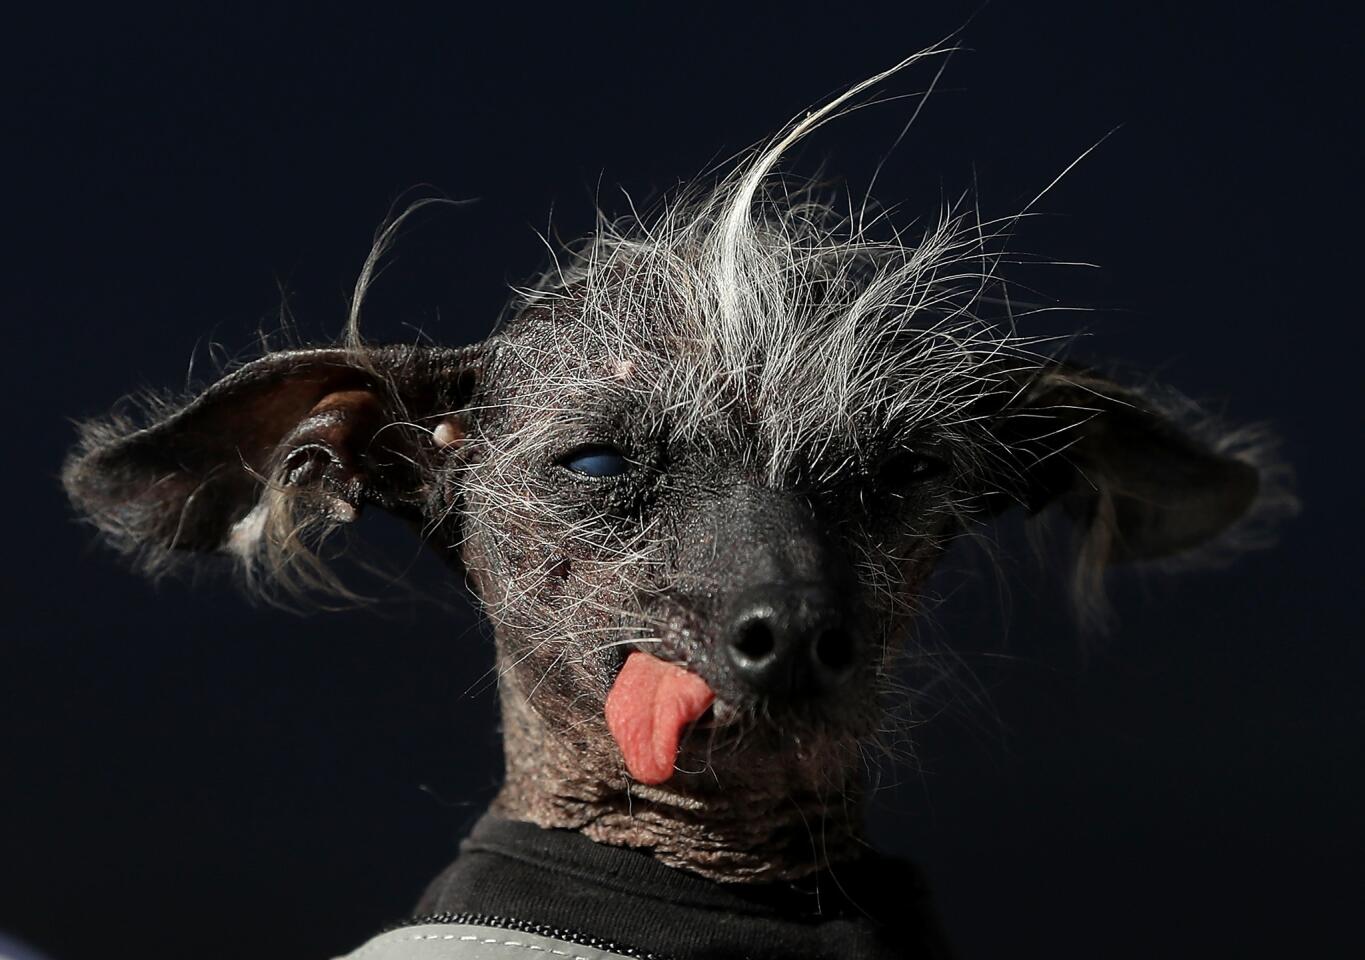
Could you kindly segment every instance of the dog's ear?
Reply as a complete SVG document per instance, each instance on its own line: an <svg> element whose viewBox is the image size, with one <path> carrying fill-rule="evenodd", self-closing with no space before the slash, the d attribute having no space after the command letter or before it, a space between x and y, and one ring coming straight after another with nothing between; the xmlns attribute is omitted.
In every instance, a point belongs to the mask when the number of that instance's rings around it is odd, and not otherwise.
<svg viewBox="0 0 1365 960"><path fill-rule="evenodd" d="M1014 499L1023 501L1032 512L1057 502L1081 529L1083 562L1093 568L1120 561L1158 559L1189 551L1217 537L1252 509L1261 486L1261 472L1253 457L1238 448L1239 434L1225 433L1195 421L1175 404L1164 404L1086 371L1055 366L1030 379L1017 393L999 423L1006 447L1014 452L1015 483L1007 484Z"/></svg>
<svg viewBox="0 0 1365 960"><path fill-rule="evenodd" d="M81 425L81 441L64 466L63 482L74 504L121 550L139 556L155 572L180 551L230 552L248 564L270 555L287 561L291 549L303 549L300 533L351 521L364 504L374 503L414 520L421 519L429 495L430 465L463 430L460 420L480 377L483 350L401 346L354 349L306 349L271 353L234 371L183 405L159 403L136 419L119 415Z"/></svg>

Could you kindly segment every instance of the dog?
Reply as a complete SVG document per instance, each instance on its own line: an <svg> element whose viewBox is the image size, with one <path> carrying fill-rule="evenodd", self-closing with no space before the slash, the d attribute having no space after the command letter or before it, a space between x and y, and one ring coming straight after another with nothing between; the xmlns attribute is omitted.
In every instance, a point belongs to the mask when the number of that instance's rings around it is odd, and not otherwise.
<svg viewBox="0 0 1365 960"><path fill-rule="evenodd" d="M366 344L354 318L341 345L267 352L187 399L149 399L135 411L85 423L62 477L73 502L111 544L153 575L177 569L197 554L225 557L254 589L298 595L346 590L316 547L370 504L403 517L465 579L494 627L507 774L500 792L450 868L432 883L413 921L380 935L352 956L381 957L836 957L948 956L949 949L917 869L868 851L858 815L865 763L894 708L896 660L917 646L925 580L951 544L1008 510L1064 515L1076 532L1073 590L1082 609L1099 607L1105 568L1251 543L1251 533L1293 501L1264 432L1226 427L1166 391L1124 383L1061 357L993 306L1003 233L954 208L913 239L866 206L838 205L779 172L787 151L898 69L944 52L936 47L872 77L790 124L713 183L680 191L648 219L605 223L517 295L505 321L487 341L465 348Z"/></svg>

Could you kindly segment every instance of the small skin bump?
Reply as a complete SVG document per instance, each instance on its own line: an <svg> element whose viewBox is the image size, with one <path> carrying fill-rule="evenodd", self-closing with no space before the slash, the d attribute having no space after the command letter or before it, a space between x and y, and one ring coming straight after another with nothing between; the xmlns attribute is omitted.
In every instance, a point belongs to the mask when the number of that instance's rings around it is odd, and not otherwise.
<svg viewBox="0 0 1365 960"><path fill-rule="evenodd" d="M618 358L613 360L610 366L611 373L614 378L619 380L626 381L633 379L636 372L636 366L633 360L626 358Z"/></svg>
<svg viewBox="0 0 1365 960"><path fill-rule="evenodd" d="M460 443L464 438L464 431L454 418L447 418L437 425L432 432L433 441L438 448L444 449Z"/></svg>

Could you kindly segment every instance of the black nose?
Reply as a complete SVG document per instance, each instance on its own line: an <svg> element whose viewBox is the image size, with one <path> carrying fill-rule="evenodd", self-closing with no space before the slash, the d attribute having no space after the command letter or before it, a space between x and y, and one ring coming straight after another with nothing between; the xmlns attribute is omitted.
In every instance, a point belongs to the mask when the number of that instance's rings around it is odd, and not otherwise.
<svg viewBox="0 0 1365 960"><path fill-rule="evenodd" d="M821 585L766 584L746 591L735 605L725 637L725 648L737 678L758 695L781 699L828 692L842 683L853 673L855 655L854 644L843 606L831 590Z"/></svg>

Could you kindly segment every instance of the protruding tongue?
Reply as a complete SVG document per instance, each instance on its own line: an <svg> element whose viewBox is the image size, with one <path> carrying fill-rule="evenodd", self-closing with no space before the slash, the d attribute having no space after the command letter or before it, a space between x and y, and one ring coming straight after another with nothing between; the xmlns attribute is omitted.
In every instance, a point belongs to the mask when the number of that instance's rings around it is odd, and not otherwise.
<svg viewBox="0 0 1365 960"><path fill-rule="evenodd" d="M631 776L643 784L661 784L672 775L680 739L684 729L701 716L714 700L714 694L704 680L678 666L664 662L637 650L629 655L606 699L605 714L608 727L622 753Z"/></svg>

